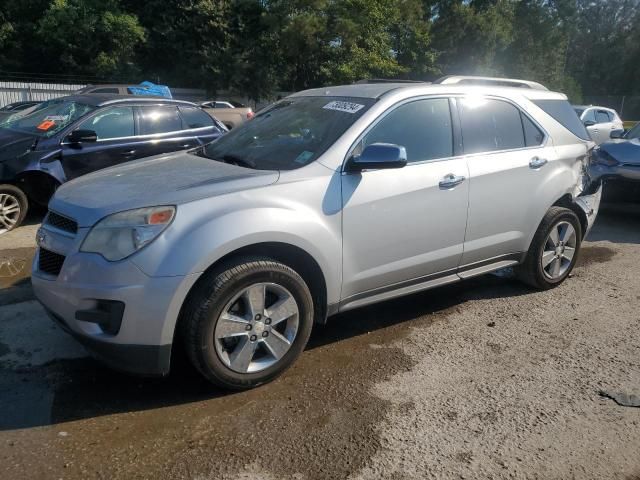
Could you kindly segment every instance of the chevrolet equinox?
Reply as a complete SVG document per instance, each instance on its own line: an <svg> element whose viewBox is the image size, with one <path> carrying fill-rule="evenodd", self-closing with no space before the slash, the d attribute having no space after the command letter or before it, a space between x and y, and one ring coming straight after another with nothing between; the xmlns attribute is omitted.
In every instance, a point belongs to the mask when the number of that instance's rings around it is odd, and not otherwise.
<svg viewBox="0 0 640 480"><path fill-rule="evenodd" d="M232 389L247 389L272 380L293 363L305 347L314 322L322 323L333 314L513 266L519 278L536 289L552 288L565 280L575 265L582 240L592 226L600 203L600 187L589 181L588 168L593 142L564 95L550 91L535 82L450 76L436 83L376 83L322 88L296 93L268 107L249 122L207 145L187 151L161 154L83 176L61 186L49 203L49 212L37 234L38 251L34 260L32 280L35 293L52 317L99 359L117 369L142 374L168 374L173 346L180 342L197 370L211 382Z"/></svg>

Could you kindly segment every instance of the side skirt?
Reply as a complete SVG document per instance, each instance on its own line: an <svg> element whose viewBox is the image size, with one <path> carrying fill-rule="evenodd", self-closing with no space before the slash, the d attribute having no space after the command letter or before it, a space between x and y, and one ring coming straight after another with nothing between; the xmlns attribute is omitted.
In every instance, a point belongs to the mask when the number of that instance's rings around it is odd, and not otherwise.
<svg viewBox="0 0 640 480"><path fill-rule="evenodd" d="M360 307L403 296L467 279L521 263L527 253L515 253L498 256L488 260L467 265L454 269L413 279L353 295L344 299L338 304L330 305L328 310L330 315Z"/></svg>

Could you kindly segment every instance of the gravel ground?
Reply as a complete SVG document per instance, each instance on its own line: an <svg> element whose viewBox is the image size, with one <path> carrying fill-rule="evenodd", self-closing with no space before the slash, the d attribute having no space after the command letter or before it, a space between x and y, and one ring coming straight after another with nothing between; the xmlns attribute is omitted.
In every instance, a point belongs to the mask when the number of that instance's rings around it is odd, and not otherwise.
<svg viewBox="0 0 640 480"><path fill-rule="evenodd" d="M5 478L119 478L260 479L414 479L441 478L640 479L640 408L623 407L599 395L600 390L640 394L640 261L640 207L605 207L582 251L572 278L552 291L534 292L503 276L489 276L335 316L327 326L315 328L309 348L289 372L273 383L249 392L229 394L212 389L183 364L168 379L140 379L109 371L85 356L84 352L46 318L40 306L28 297L0 297L0 394L0 462ZM30 252L33 232L14 234L21 241L0 238L0 248ZM25 295L25 279L4 281L5 291L19 286Z"/></svg>

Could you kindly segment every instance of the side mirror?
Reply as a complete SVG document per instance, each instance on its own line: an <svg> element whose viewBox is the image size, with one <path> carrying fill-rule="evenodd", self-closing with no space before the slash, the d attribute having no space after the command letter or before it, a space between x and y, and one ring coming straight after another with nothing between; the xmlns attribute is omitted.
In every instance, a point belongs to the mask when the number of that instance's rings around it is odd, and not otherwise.
<svg viewBox="0 0 640 480"><path fill-rule="evenodd" d="M596 125L596 122L590 120L586 120L582 123L584 123L585 127L588 127Z"/></svg>
<svg viewBox="0 0 640 480"><path fill-rule="evenodd" d="M69 143L82 143L97 142L97 135L95 131L89 130L79 129L70 133L66 138Z"/></svg>
<svg viewBox="0 0 640 480"><path fill-rule="evenodd" d="M625 131L624 129L615 129L617 130L612 130L610 133L610 138L613 139L620 139L624 137Z"/></svg>
<svg viewBox="0 0 640 480"><path fill-rule="evenodd" d="M370 169L393 169L405 167L407 163L407 156L405 147L393 144L383 143L376 143L366 146L360 155L352 156L347 162L345 166L345 171L350 172L359 172Z"/></svg>

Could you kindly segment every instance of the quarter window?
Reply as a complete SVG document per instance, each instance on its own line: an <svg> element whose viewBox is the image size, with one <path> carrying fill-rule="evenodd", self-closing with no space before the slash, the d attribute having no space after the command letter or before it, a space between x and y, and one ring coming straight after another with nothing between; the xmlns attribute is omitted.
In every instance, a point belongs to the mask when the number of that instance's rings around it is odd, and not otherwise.
<svg viewBox="0 0 640 480"><path fill-rule="evenodd" d="M176 107L164 106L159 107L140 107L140 134L145 135L172 132L182 130L182 122Z"/></svg>
<svg viewBox="0 0 640 480"><path fill-rule="evenodd" d="M520 111L512 105L504 101L473 97L467 97L459 100L462 133L464 150L468 154L521 148L525 146L524 134Z"/></svg>
<svg viewBox="0 0 640 480"><path fill-rule="evenodd" d="M180 106L179 109L183 119L185 126L185 128L190 129L206 127L209 127L214 125L213 119L207 114L199 108L191 107L184 107Z"/></svg>
<svg viewBox="0 0 640 480"><path fill-rule="evenodd" d="M365 137L363 141L363 147L374 143L389 143L404 146L407 152L407 162L415 162L433 159L452 157L453 153L453 143L450 112L448 99L426 99L410 102L397 108L383 118Z"/></svg>
<svg viewBox="0 0 640 480"><path fill-rule="evenodd" d="M98 140L103 140L117 138L134 136L134 119L132 107L115 107L100 111L82 124L79 128L91 130L95 131L97 136Z"/></svg>
<svg viewBox="0 0 640 480"><path fill-rule="evenodd" d="M541 145L541 144L544 139L544 133L525 115L521 113L522 122L525 138L525 142L527 147L537 146Z"/></svg>

